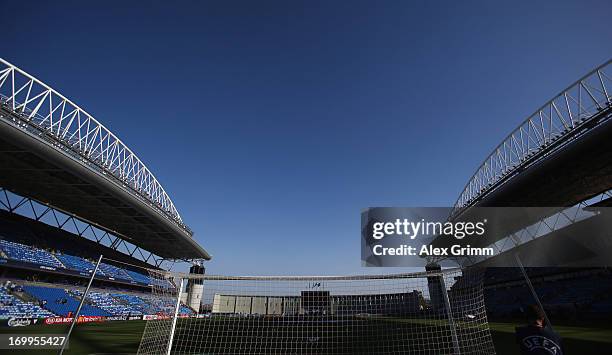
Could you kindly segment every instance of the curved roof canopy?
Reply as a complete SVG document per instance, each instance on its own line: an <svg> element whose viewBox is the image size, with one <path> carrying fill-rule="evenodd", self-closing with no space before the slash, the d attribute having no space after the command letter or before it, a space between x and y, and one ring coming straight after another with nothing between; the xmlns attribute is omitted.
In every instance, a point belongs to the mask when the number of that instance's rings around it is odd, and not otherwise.
<svg viewBox="0 0 612 355"><path fill-rule="evenodd" d="M612 60L609 60L578 80L542 106L526 119L499 144L487 157L469 180L455 203L453 215L457 215L467 208L478 204L488 195L513 178L552 154L593 130L609 118L612 105Z"/></svg>
<svg viewBox="0 0 612 355"><path fill-rule="evenodd" d="M5 188L52 206L72 213L112 232L134 244L163 257L181 259L210 259L210 255L193 240L191 230L186 226L168 194L146 165L114 134L91 115L70 100L39 80L0 58L0 162L2 171L0 182Z"/></svg>
<svg viewBox="0 0 612 355"><path fill-rule="evenodd" d="M537 110L524 121L493 150L469 180L456 202L449 219L457 221L478 219L484 212L474 207L537 207L529 209L507 209L503 211L503 221L499 222L489 235L476 241L464 239L460 244L469 242L474 247L490 246L502 239L516 243L516 239L509 236L571 206L589 205L596 196L609 196L612 186L612 61L608 61L584 76ZM458 243L456 239L438 238L434 242L435 246L447 246ZM608 200L599 204L610 204Z"/></svg>

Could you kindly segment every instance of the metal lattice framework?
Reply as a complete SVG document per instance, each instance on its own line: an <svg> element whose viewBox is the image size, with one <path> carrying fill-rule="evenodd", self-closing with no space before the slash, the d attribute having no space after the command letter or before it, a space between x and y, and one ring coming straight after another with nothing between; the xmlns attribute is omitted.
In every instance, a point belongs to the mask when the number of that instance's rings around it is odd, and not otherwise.
<svg viewBox="0 0 612 355"><path fill-rule="evenodd" d="M156 266L160 268L170 269L178 261L163 258L141 248L126 241L124 237L119 236L100 225L95 225L88 221L84 220L69 212L60 210L42 203L33 199L19 195L13 192L0 187L0 209L10 213L31 219L60 229L122 253L139 260Z"/></svg>
<svg viewBox="0 0 612 355"><path fill-rule="evenodd" d="M91 115L58 92L29 74L0 58L0 102L3 108L11 111L14 122L22 128L44 137L47 142L94 170L108 178L114 178L124 187L128 187L133 194L192 234L182 220L176 208L165 190L145 164L114 134Z"/></svg>
<svg viewBox="0 0 612 355"><path fill-rule="evenodd" d="M465 208L471 206L483 196L502 184L523 168L541 159L570 139L594 126L591 124L600 118L604 117L611 111L612 102L612 60L609 60L580 79L537 110L525 120L492 151L469 180L454 205L455 215Z"/></svg>
<svg viewBox="0 0 612 355"><path fill-rule="evenodd" d="M487 260L495 258L506 252L510 251L539 238L547 236L568 226L588 219L598 215L601 212L588 209L593 206L612 198L612 190L608 190L597 195L562 209L557 212L544 215L536 221L527 224L516 230L510 232L497 240L485 246L493 249L493 255L454 257L432 257L428 258L428 262L438 263L443 260L450 259L463 268L472 266Z"/></svg>

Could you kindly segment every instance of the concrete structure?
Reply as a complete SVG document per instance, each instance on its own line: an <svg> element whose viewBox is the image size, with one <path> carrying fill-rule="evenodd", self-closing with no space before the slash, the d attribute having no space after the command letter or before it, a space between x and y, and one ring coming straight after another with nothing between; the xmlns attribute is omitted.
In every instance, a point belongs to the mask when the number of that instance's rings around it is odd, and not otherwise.
<svg viewBox="0 0 612 355"><path fill-rule="evenodd" d="M251 314L251 309L252 297L250 296L236 296L235 311L235 313L240 314Z"/></svg>
<svg viewBox="0 0 612 355"><path fill-rule="evenodd" d="M326 315L335 315L380 314L392 315L399 314L416 313L425 310L425 301L421 293L415 290L411 292L387 294L341 295L332 295L318 291L315 295L312 291L305 291L302 296L263 296L227 295L215 294L211 313L228 314L290 316L303 315L317 316Z"/></svg>
<svg viewBox="0 0 612 355"><path fill-rule="evenodd" d="M236 296L231 296L215 294L213 301L212 312L215 313L219 313L223 314L228 313L235 313L236 300Z"/></svg>
<svg viewBox="0 0 612 355"><path fill-rule="evenodd" d="M283 298L281 297L268 297L267 300L267 310L266 314L273 315L282 315L283 313Z"/></svg>
<svg viewBox="0 0 612 355"><path fill-rule="evenodd" d="M186 292L187 297L185 303L190 307L196 311L199 311L201 307L204 286L203 285L203 279L189 278L188 280ZM201 275L205 274L205 268L200 265L193 265L190 269L190 274Z"/></svg>
<svg viewBox="0 0 612 355"><path fill-rule="evenodd" d="M267 312L267 306L268 298L263 296L255 296L251 297L251 310L250 314L257 315L261 315L270 314L268 313Z"/></svg>
<svg viewBox="0 0 612 355"><path fill-rule="evenodd" d="M300 312L300 299L297 295L293 297L283 297L283 310L282 314L286 316L290 316L299 314Z"/></svg>

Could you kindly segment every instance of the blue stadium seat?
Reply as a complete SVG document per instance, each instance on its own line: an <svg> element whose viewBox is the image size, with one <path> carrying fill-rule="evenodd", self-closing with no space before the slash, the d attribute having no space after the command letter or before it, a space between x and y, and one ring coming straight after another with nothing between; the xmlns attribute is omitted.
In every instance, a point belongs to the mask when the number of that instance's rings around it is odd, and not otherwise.
<svg viewBox="0 0 612 355"><path fill-rule="evenodd" d="M0 286L0 319L21 318L46 318L56 316L51 312L42 308L38 305L32 303L24 302L14 296L9 292L8 288L4 286Z"/></svg>
<svg viewBox="0 0 612 355"><path fill-rule="evenodd" d="M95 267L94 263L84 258L67 254L59 253L54 254L38 248L6 240L0 238L0 250L10 259L42 265L52 266L56 268L62 268L69 269L81 272L90 273ZM105 263L101 263L98 271L99 275L106 276L121 280L130 281L135 281L147 285L154 284L163 287L168 287L172 286L165 280L153 280L146 275L131 270L127 270L116 266Z"/></svg>
<svg viewBox="0 0 612 355"><path fill-rule="evenodd" d="M139 310L144 314L155 314L161 312L172 313L175 306L175 300L168 298L165 299L154 297L147 295L138 296L126 294L120 294L112 294L113 297L124 300ZM196 313L193 310L182 304L179 309L179 314L184 315L192 315Z"/></svg>
<svg viewBox="0 0 612 355"><path fill-rule="evenodd" d="M46 301L45 308L61 316L66 316L71 312L75 312L78 307L79 302L74 298L64 289L27 285L22 287L27 293L42 301ZM110 313L99 308L84 303L80 314L86 316L110 316Z"/></svg>
<svg viewBox="0 0 612 355"><path fill-rule="evenodd" d="M129 270L126 270L126 271L133 280L137 282L142 283L146 285L150 285L151 283L151 279L147 276L140 273Z"/></svg>
<svg viewBox="0 0 612 355"><path fill-rule="evenodd" d="M130 304L133 308L139 311L143 314L155 314L162 310L158 307L154 306L150 300L145 301L145 297L143 295L142 297L128 294L115 293L111 295L117 299L125 302Z"/></svg>
<svg viewBox="0 0 612 355"><path fill-rule="evenodd" d="M57 259L61 261L66 268L88 273L94 270L95 266L92 262L83 258L66 254L55 253Z"/></svg>
<svg viewBox="0 0 612 355"><path fill-rule="evenodd" d="M137 308L133 306L129 303L113 297L110 293L90 291L87 297L87 301L99 308L113 315L119 316L136 315L142 315L143 313ZM82 292L77 290L70 293L77 295L75 296L82 297Z"/></svg>
<svg viewBox="0 0 612 355"><path fill-rule="evenodd" d="M50 266L57 268L62 268L63 266L60 261L55 258L53 254L44 250L29 246L1 239L0 240L0 249L5 253L8 258L20 261Z"/></svg>
<svg viewBox="0 0 612 355"><path fill-rule="evenodd" d="M100 265L99 269L106 275L113 278L131 281L132 279L129 275L125 270L109 264L104 263L100 263Z"/></svg>

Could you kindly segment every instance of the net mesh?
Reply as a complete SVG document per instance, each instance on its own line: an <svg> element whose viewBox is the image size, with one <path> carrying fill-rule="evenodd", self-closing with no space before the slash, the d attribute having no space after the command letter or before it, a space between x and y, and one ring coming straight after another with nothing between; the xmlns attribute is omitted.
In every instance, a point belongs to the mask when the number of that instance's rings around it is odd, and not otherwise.
<svg viewBox="0 0 612 355"><path fill-rule="evenodd" d="M154 354L167 353L172 336L172 354L266 353L287 354L308 353L363 354L386 353L435 354L491 354L495 352L490 334L485 310L482 285L482 272L475 270L468 272L456 269L410 274L319 277L245 277L182 274L186 287L177 293L179 282L168 273L151 271L151 277L156 280L153 290L154 297L167 308L147 322L138 354Z"/></svg>

